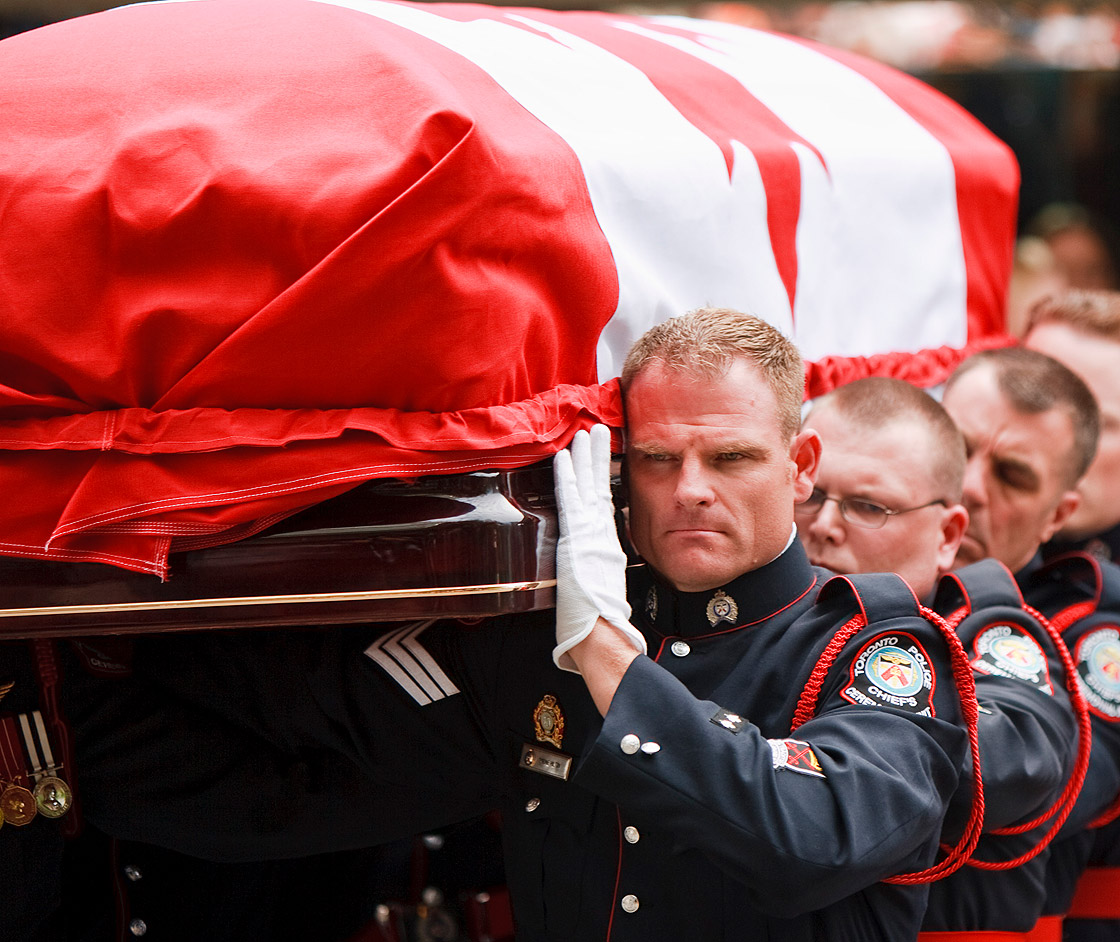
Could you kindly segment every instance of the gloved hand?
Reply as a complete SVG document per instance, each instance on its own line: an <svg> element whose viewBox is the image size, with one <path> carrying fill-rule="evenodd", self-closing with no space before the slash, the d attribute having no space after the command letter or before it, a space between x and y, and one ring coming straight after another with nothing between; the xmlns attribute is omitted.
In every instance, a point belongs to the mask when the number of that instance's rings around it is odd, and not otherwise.
<svg viewBox="0 0 1120 942"><path fill-rule="evenodd" d="M589 636L600 616L621 631L640 653L647 653L645 638L630 623L631 610L626 597L625 569L627 560L617 538L610 488L610 432L606 425L596 425L590 432L578 431L568 449L557 453L553 461L560 530L557 552L556 646L553 653L554 662L562 669L579 673L567 651Z"/></svg>

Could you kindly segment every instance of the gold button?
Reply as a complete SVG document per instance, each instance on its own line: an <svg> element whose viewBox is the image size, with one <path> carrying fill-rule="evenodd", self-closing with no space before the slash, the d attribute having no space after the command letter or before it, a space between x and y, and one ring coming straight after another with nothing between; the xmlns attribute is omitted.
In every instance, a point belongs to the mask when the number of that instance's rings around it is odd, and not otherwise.
<svg viewBox="0 0 1120 942"><path fill-rule="evenodd" d="M540 798L534 797L527 801L525 808L526 812L533 812L540 806Z"/></svg>

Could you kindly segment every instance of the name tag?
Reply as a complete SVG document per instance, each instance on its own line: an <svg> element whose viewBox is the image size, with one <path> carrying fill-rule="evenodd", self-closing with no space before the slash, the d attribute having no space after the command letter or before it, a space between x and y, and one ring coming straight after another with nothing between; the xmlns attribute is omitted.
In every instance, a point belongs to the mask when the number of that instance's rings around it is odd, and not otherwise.
<svg viewBox="0 0 1120 942"><path fill-rule="evenodd" d="M519 767L534 772L567 781L570 772L572 757L559 752L536 745L525 743L522 748Z"/></svg>

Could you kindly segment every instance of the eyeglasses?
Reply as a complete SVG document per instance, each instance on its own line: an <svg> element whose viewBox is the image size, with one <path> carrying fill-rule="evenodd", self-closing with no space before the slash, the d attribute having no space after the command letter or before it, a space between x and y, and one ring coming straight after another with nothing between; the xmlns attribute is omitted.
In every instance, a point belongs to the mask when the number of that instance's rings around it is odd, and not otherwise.
<svg viewBox="0 0 1120 942"><path fill-rule="evenodd" d="M878 529L884 526L890 517L908 513L935 505L947 506L945 499L937 499L918 506L899 510L891 509L877 502L868 499L847 497L841 498L830 495L815 487L809 498L794 507L795 513L804 516L816 516L823 508L827 501L835 501L844 520L854 525L869 529Z"/></svg>

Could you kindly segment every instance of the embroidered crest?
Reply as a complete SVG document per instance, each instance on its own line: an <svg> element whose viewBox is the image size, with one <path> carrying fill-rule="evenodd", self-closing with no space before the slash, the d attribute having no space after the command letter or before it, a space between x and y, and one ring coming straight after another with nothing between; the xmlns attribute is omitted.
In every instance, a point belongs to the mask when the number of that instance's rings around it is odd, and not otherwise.
<svg viewBox="0 0 1120 942"><path fill-rule="evenodd" d="M807 742L795 740L782 740L772 739L768 741L772 751L774 770L787 770L815 777L824 778L826 777L815 754Z"/></svg>
<svg viewBox="0 0 1120 942"><path fill-rule="evenodd" d="M726 594L723 590L718 590L707 604L706 611L707 617L711 625L714 626L721 622L734 623L738 616L738 607L734 599Z"/></svg>
<svg viewBox="0 0 1120 942"><path fill-rule="evenodd" d="M646 599L646 612L651 622L655 622L657 617L658 605L658 597L656 587L650 587Z"/></svg>
<svg viewBox="0 0 1120 942"><path fill-rule="evenodd" d="M870 706L890 706L922 715L934 716L932 697L934 677L928 656L918 641L911 635L899 632L880 636L864 645L852 664L849 684L841 693L843 698L854 704Z"/></svg>
<svg viewBox="0 0 1120 942"><path fill-rule="evenodd" d="M710 722L731 732L737 734L741 731L746 721L741 715L732 712L721 708L710 718Z"/></svg>
<svg viewBox="0 0 1120 942"><path fill-rule="evenodd" d="M14 688L15 681L4 684L0 684L0 701Z"/></svg>
<svg viewBox="0 0 1120 942"><path fill-rule="evenodd" d="M1091 631L1079 640L1075 653L1078 675L1090 710L1108 720L1120 720L1120 632L1114 626Z"/></svg>
<svg viewBox="0 0 1120 942"><path fill-rule="evenodd" d="M550 694L546 694L537 705L533 713L536 741L550 743L558 748L562 746L564 731L564 717L556 698Z"/></svg>
<svg viewBox="0 0 1120 942"><path fill-rule="evenodd" d="M972 662L973 671L984 674L1007 677L1024 681L1052 697L1053 693L1046 656L1037 641L1021 627L1013 624L997 624L984 629L976 639L974 645L975 657Z"/></svg>

